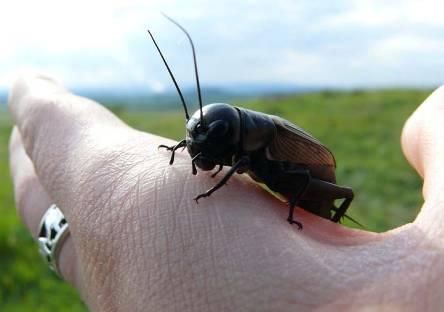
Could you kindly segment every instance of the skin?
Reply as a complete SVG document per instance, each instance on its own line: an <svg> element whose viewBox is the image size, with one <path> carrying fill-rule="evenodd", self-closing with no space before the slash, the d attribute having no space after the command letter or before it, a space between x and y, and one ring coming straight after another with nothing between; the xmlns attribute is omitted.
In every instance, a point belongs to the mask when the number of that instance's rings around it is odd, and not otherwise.
<svg viewBox="0 0 444 312"><path fill-rule="evenodd" d="M11 137L10 155L17 207L25 223L35 237L41 216L52 203L56 203L64 213L70 225L71 235L62 247L60 265L64 278L78 288L89 309L96 311L244 311L368 310L389 311L438 310L444 303L443 223L444 157L444 87L435 91L406 122L401 140L406 158L424 179L423 193L425 202L415 222L381 234L348 229L297 209L297 218L305 225L302 232L286 222L287 207L256 186L248 177L238 175L230 179L230 183L197 206L191 198L215 184L209 173L191 174L191 165L188 153L178 153L173 168L168 165L170 153L156 150L159 144L173 145L173 141L132 129L99 104L69 93L50 79L40 76L19 79L12 88L9 105L16 126Z"/></svg>

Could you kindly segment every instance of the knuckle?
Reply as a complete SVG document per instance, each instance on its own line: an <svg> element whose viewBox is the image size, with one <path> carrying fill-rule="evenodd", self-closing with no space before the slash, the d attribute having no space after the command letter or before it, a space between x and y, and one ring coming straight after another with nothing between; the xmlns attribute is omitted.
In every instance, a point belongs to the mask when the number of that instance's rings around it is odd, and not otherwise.
<svg viewBox="0 0 444 312"><path fill-rule="evenodd" d="M23 99L25 110L21 116L20 131L25 149L33 161L35 166L40 168L42 164L40 161L43 160L46 167L46 159L53 161L63 159L63 154L67 154L66 151L71 149L77 142L76 138L77 128L73 126L74 122L70 112L69 98L64 95L62 96L56 94L52 95L39 96L31 95ZM57 148L53 149L55 143Z"/></svg>
<svg viewBox="0 0 444 312"><path fill-rule="evenodd" d="M58 121L54 116L54 111L58 105L56 99L51 97L28 96L23 99L23 105L25 109L20 117L20 130L25 147L29 154L32 154L37 142L43 137L45 137L45 133L53 122Z"/></svg>
<svg viewBox="0 0 444 312"><path fill-rule="evenodd" d="M70 150L85 141L87 136L98 123L103 124L101 116L103 113L104 108L92 101L85 103L86 100L79 100L79 97L66 93L55 93L51 95L29 95L22 100L24 109L20 117L20 130L25 147L29 155L34 159L34 155L40 151L44 151L56 143L57 143L60 151Z"/></svg>

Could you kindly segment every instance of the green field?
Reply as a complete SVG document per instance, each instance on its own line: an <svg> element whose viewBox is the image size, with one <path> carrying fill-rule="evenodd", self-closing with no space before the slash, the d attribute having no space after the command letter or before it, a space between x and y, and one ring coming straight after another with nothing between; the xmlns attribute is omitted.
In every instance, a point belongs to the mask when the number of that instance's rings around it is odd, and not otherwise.
<svg viewBox="0 0 444 312"><path fill-rule="evenodd" d="M402 126L405 120L428 95L431 90L385 90L379 91L328 92L280 97L273 97L234 104L267 113L279 115L305 128L329 147L334 153L338 164L337 175L339 184L352 186L356 197L348 213L372 231L384 231L413 220L422 202L420 193L421 181L413 170L407 164L402 154L399 142ZM12 189L8 169L7 146L12 123L5 112L0 110L0 285L0 311L86 311L75 290L56 279L40 260L35 244L17 218L14 206ZM121 110L122 104L115 112L129 124L136 128L180 140L184 134L183 116L181 112L139 112Z"/></svg>

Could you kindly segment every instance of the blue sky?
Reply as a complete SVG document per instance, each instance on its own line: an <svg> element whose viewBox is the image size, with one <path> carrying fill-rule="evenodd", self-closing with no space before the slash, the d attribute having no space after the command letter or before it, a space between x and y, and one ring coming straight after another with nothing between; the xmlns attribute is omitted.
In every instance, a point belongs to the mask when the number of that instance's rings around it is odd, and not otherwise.
<svg viewBox="0 0 444 312"><path fill-rule="evenodd" d="M8 87L15 77L23 73L36 71L46 73L71 88L91 88L144 89L158 91L174 90L172 84L162 63L146 33L148 27L152 30L182 86L192 86L194 82L191 52L185 37L178 29L159 14L162 10L177 20L191 33L196 46L201 80L204 85L221 86L239 83L264 83L338 87L435 86L444 82L444 4L431 0L420 1L402 0L371 1L363 0L334 1L306 0L207 1L203 0L131 1L52 1L46 0L34 1L17 0L0 3L0 88Z"/></svg>

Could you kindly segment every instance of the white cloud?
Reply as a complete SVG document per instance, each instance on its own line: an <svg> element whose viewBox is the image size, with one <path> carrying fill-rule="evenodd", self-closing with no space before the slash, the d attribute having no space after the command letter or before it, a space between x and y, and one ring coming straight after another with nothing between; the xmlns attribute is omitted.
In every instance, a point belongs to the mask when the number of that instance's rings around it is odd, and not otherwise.
<svg viewBox="0 0 444 312"><path fill-rule="evenodd" d="M384 1L376 0L353 0L348 2L348 6L343 10L337 14L327 17L321 21L321 27L331 27L344 29L351 26L360 27L370 27L383 28L389 31L386 27L404 27L410 25L419 25L433 27L440 27L444 26L444 20L442 17L443 3L439 0L426 0L422 1L412 0L390 0Z"/></svg>
<svg viewBox="0 0 444 312"><path fill-rule="evenodd" d="M196 44L203 83L212 84L259 81L322 85L363 85L440 83L444 80L443 52L444 20L441 15L443 6L440 1L390 0L361 0L328 2L303 0L245 1L228 0L215 2L203 0L131 1L59 1L43 0L36 2L17 0L0 3L0 87L10 84L12 77L23 71L44 71L70 86L96 87L100 86L147 87L159 91L172 87L170 79L145 32L146 26L152 29L181 84L189 85L194 83L190 50L187 41L177 28L160 16L159 9L176 18L190 31ZM410 74L406 73L406 63Z"/></svg>
<svg viewBox="0 0 444 312"><path fill-rule="evenodd" d="M439 41L434 38L430 38L413 35L400 35L386 38L382 40L369 51L376 58L382 61L387 61L395 64L400 58L410 60L412 55L420 55L424 56L427 55L431 58L435 57L444 60L443 56L444 54L444 41Z"/></svg>

